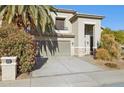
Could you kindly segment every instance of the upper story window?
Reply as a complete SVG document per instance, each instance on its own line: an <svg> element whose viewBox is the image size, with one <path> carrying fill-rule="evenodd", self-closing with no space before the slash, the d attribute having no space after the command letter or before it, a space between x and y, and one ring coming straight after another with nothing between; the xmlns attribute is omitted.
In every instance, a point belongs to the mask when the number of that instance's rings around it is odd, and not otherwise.
<svg viewBox="0 0 124 93"><path fill-rule="evenodd" d="M65 30L65 18L63 18L57 17L55 22L55 26L56 30Z"/></svg>
<svg viewBox="0 0 124 93"><path fill-rule="evenodd" d="M93 35L94 25L85 24L85 35Z"/></svg>

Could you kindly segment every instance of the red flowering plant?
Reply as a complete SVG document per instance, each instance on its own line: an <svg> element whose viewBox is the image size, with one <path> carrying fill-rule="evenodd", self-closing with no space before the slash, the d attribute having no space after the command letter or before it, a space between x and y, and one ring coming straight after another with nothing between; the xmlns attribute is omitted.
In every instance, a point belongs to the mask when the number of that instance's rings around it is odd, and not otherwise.
<svg viewBox="0 0 124 93"><path fill-rule="evenodd" d="M10 25L7 24L3 25L0 29L0 57L7 56L17 56L19 60L18 61L17 69L18 73L22 73L29 72L31 71L35 63L36 49L36 44L34 42L33 36L27 33L22 29L18 29L18 27L17 27L12 24Z"/></svg>

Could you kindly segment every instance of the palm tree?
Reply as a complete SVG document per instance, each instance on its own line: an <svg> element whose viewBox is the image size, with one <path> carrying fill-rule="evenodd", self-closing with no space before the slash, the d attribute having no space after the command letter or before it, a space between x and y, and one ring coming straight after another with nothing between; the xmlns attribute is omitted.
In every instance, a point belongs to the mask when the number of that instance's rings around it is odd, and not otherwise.
<svg viewBox="0 0 124 93"><path fill-rule="evenodd" d="M0 17L2 17L2 20L7 22L8 24L13 23L17 25L19 27L24 27L22 28L27 29L29 26L31 30L38 31L42 33L43 31L44 33L46 28L50 28L55 27L52 25L54 25L50 12L52 11L56 13L56 9L52 6L48 5L1 5L0 8Z"/></svg>

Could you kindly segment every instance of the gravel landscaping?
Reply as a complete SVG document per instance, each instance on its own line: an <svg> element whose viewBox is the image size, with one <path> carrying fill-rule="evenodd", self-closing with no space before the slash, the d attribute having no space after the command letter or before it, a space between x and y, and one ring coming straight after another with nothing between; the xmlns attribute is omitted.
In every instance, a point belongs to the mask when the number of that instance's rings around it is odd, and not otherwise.
<svg viewBox="0 0 124 93"><path fill-rule="evenodd" d="M97 60L93 59L93 56L89 55L87 56L81 57L82 60L86 60L85 61L98 66L106 70L115 70L124 69L124 59L117 60L109 61ZM107 65L106 66L106 64L107 64ZM116 66L115 67L115 65L116 65Z"/></svg>
<svg viewBox="0 0 124 93"><path fill-rule="evenodd" d="M124 69L124 61L123 60L109 61L96 60L95 59L92 63L102 67L103 68L109 70L115 70ZM111 65L105 65L107 64L110 64ZM112 65L114 66L111 66L109 66ZM115 65L116 65L115 67L114 64Z"/></svg>

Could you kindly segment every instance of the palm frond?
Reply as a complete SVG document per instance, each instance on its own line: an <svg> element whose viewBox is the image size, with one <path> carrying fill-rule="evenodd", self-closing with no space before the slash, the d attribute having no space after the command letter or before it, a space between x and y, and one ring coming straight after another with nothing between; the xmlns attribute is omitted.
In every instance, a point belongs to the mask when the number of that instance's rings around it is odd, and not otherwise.
<svg viewBox="0 0 124 93"><path fill-rule="evenodd" d="M35 29L39 32L43 33L45 32L47 27L49 27L47 28L53 27L54 23L52 18L51 15L51 11L53 11L56 15L56 8L52 7L54 6L46 5L1 5L0 8L0 16L4 17L4 20L8 22L9 23L16 22L16 24L25 24L21 26L24 26L24 28L28 25L26 24L30 22L31 26L33 26L33 24L36 28ZM13 20L17 20L18 21L13 21Z"/></svg>

